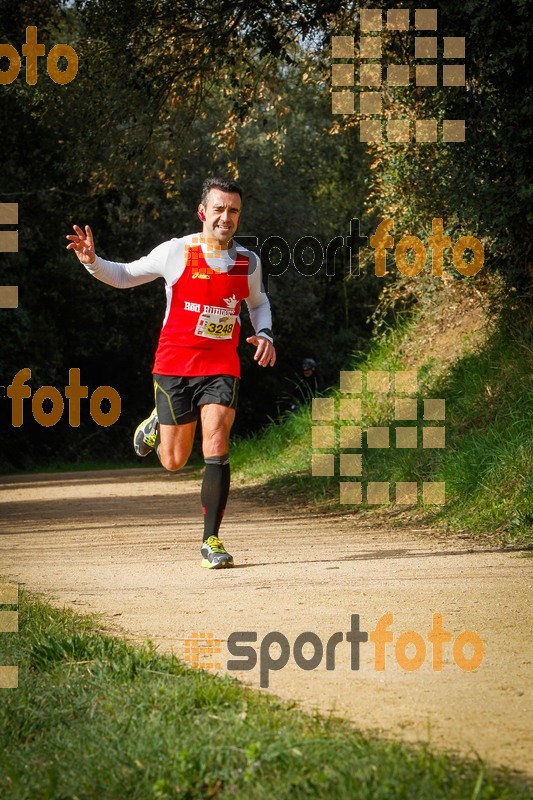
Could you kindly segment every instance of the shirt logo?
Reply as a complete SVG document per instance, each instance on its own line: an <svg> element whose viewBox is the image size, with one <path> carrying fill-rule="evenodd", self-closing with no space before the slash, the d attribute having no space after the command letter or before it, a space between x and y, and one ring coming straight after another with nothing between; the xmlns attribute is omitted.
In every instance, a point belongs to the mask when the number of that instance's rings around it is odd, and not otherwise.
<svg viewBox="0 0 533 800"><path fill-rule="evenodd" d="M229 298L224 298L224 301L229 309L233 311L236 307L238 301L235 294L234 294Z"/></svg>

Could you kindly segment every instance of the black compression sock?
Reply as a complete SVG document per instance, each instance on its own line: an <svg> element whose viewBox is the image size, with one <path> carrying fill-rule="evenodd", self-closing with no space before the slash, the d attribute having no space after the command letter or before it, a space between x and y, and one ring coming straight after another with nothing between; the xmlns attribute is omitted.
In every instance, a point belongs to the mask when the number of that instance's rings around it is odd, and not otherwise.
<svg viewBox="0 0 533 800"><path fill-rule="evenodd" d="M201 500L204 516L204 525L203 542L211 536L217 536L225 509L230 487L230 472L229 455L205 458L205 468L201 490Z"/></svg>

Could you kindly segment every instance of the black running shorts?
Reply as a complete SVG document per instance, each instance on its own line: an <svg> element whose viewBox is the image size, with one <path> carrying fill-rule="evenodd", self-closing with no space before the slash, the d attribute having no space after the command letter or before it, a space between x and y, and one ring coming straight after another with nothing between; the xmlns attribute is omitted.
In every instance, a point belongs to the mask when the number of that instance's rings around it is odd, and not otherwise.
<svg viewBox="0 0 533 800"><path fill-rule="evenodd" d="M239 381L236 377L227 375L220 375L200 377L178 377L154 374L155 403L159 422L166 425L174 425L183 424L198 420L200 416L200 406L209 403L219 404L236 409L238 393Z"/></svg>

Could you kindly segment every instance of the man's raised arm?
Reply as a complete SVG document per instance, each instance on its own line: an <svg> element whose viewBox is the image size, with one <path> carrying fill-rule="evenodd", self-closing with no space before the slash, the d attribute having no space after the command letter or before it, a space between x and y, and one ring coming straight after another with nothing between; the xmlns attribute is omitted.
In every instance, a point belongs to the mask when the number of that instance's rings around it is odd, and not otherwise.
<svg viewBox="0 0 533 800"><path fill-rule="evenodd" d="M90 265L94 263L95 257L94 240L90 226L85 225L85 233L78 225L73 225L75 234L65 236L70 242L65 249L72 249L82 264L86 265Z"/></svg>
<svg viewBox="0 0 533 800"><path fill-rule="evenodd" d="M129 288L149 282L158 277L166 277L166 272L169 254L172 242L165 242L153 249L147 256L130 263L111 262L101 258L95 253L94 240L90 226L86 225L83 231L79 226L73 225L75 233L65 236L71 242L67 245L67 249L72 249L87 271L100 281L117 288Z"/></svg>

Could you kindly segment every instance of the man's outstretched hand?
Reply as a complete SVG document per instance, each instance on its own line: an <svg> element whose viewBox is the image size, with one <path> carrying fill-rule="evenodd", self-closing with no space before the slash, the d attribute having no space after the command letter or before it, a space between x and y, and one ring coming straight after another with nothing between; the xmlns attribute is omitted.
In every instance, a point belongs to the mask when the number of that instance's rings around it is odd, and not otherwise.
<svg viewBox="0 0 533 800"><path fill-rule="evenodd" d="M247 342L257 347L254 357L254 360L258 361L259 365L264 367L269 365L274 366L276 359L276 354L274 346L268 339L260 336L251 336L246 339Z"/></svg>
<svg viewBox="0 0 533 800"><path fill-rule="evenodd" d="M75 235L67 235L66 237L71 243L67 245L67 249L73 249L81 263L87 265L91 265L95 259L95 252L93 236L90 226L85 225L85 233L78 225L73 225Z"/></svg>

